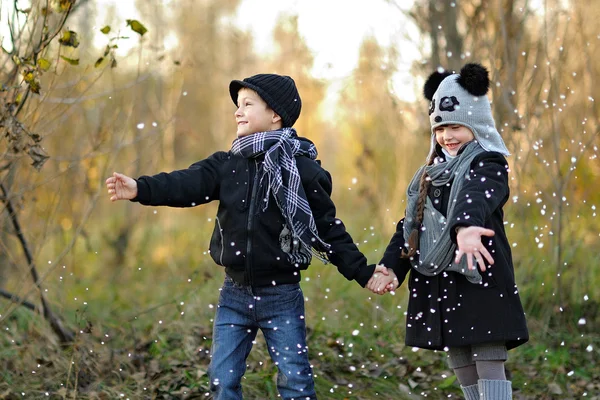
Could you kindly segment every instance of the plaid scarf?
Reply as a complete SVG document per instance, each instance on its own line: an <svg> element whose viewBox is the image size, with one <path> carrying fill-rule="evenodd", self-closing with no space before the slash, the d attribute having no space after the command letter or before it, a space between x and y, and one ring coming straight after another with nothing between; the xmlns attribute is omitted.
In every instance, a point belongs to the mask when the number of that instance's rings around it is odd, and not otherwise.
<svg viewBox="0 0 600 400"><path fill-rule="evenodd" d="M262 175L260 176L259 187L264 187L265 178L267 183L263 211L267 209L270 196L272 194L292 234L292 241L300 243L299 251L291 251L287 254L291 263L298 264L310 264L311 252L323 262L327 262L326 250L331 246L326 243L319 237L313 215L304 190L296 163L295 156L307 156L314 160L317 156L317 150L313 143L307 140L299 140L294 129L286 127L280 130L257 133L235 139L231 149L232 153L247 158L255 158L264 154L264 161L262 165Z"/></svg>

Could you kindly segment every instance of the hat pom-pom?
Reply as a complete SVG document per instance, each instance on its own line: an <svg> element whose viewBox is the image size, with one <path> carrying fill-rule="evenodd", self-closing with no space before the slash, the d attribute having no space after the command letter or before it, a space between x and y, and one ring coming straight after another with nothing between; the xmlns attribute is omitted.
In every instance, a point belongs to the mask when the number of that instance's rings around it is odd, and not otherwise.
<svg viewBox="0 0 600 400"><path fill-rule="evenodd" d="M451 75L450 71L445 71L441 72L438 70L431 74L426 81L424 85L423 92L425 98L431 101L440 84L447 76Z"/></svg>
<svg viewBox="0 0 600 400"><path fill-rule="evenodd" d="M461 86L471 94L475 96L482 96L486 94L489 89L489 83L488 70L480 64L472 63L464 65L460 72L460 77L456 80Z"/></svg>

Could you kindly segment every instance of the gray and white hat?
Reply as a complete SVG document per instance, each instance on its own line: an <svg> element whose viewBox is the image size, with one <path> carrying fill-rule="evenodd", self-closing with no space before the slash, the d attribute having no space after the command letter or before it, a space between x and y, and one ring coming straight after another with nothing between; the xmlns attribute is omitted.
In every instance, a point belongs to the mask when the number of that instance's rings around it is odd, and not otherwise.
<svg viewBox="0 0 600 400"><path fill-rule="evenodd" d="M472 63L464 65L459 74L446 71L441 72L437 71L430 75L425 84L423 92L426 98L431 101L429 111L432 136L431 151L434 151L436 143L434 129L440 125L459 124L468 127L473 133L475 138L484 150L498 152L506 156L510 154L495 125L489 100L486 95L489 89L489 79L487 69L479 64Z"/></svg>

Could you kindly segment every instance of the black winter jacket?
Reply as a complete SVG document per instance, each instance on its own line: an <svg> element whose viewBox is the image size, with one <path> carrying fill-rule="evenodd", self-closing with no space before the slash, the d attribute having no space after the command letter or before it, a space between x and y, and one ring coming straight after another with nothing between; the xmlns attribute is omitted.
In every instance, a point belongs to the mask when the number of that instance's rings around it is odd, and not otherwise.
<svg viewBox="0 0 600 400"><path fill-rule="evenodd" d="M225 268L227 274L235 281L243 285L256 286L267 286L277 284L298 283L301 278L300 271L307 269L309 265L291 265L282 249L290 246L290 236L283 217L273 197L270 198L267 209L263 211L264 197L264 187L258 183L263 159L247 159L229 152L217 152L207 158L193 164L188 169L137 178L138 196L133 200L145 205L157 206L192 207L218 199L219 205L214 229L210 243L210 253L214 261ZM368 266L365 258L354 243L341 220L336 218L336 207L331 199L332 183L330 174L316 161L304 156L297 156L296 161L304 189L314 217L320 238L330 245L329 259L348 280L355 280L364 287L374 271L374 266Z"/></svg>
<svg viewBox="0 0 600 400"><path fill-rule="evenodd" d="M494 259L494 264L482 274L482 284L472 284L461 274L454 272L444 272L437 276L427 277L411 267L409 260L399 258L404 243L403 232L403 218L399 223L380 263L393 269L401 283L409 271L409 301L406 319L406 345L441 350L445 347L452 347L491 342L504 342L509 349L525 343L529 336L524 313L515 282L511 251L504 228L503 206L509 198L507 162L500 153L486 152L474 159L471 165L472 169L471 180L466 181L458 198L464 200L467 193L472 202L461 201L456 204L456 215L461 216L456 221L448 221L453 242L457 243L455 229L460 226L479 226L491 229L496 233L492 238L482 237L484 244ZM450 187L430 187L428 194L436 208L445 216L450 199Z"/></svg>

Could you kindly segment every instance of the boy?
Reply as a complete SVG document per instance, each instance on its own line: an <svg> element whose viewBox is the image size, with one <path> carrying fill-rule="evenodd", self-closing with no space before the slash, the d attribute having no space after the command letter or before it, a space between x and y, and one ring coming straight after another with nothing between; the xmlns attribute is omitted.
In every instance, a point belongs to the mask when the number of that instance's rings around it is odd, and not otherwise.
<svg viewBox="0 0 600 400"><path fill-rule="evenodd" d="M219 206L209 250L214 261L225 268L226 276L221 292L213 329L212 361L208 370L215 399L242 399L241 380L246 368L246 361L259 328L263 332L270 355L279 370L277 385L282 399L316 399L313 377L307 354L304 296L299 285L301 271L308 268L313 254L334 264L347 279L357 281L363 288L373 274L375 266L367 266L366 259L356 246L340 220L335 218L335 206L331 199L332 183L329 173L320 166L314 143L298 136L292 127L301 112L301 100L292 77L272 74L260 74L245 79L232 81L228 89L236 107L237 138L228 152L218 152L184 170L133 179L115 172L106 182L112 201L127 199L154 206L189 207L218 200Z"/></svg>

